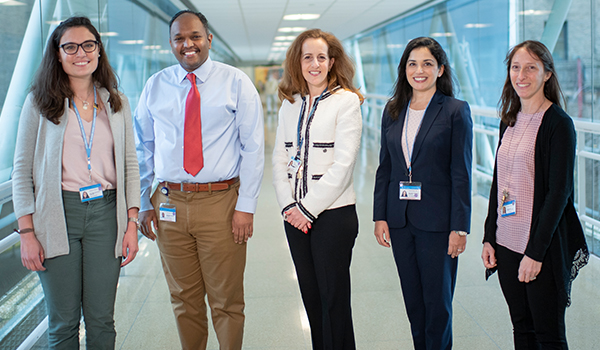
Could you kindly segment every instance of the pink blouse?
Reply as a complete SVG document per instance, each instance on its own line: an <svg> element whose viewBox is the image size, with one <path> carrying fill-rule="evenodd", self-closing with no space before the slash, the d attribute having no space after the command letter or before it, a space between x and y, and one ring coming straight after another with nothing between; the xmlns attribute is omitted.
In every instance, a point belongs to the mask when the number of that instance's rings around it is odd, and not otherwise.
<svg viewBox="0 0 600 350"><path fill-rule="evenodd" d="M103 190L111 189L115 189L116 181L116 175L114 151L114 142L108 116L105 107L97 112L97 118L91 153L92 180L90 183L87 162L86 150L82 136L80 127L75 112L70 108L68 112L68 119L63 144L62 173L62 190L78 192L80 188L94 184L100 183ZM88 142L90 137L92 122L87 122L82 120Z"/></svg>
<svg viewBox="0 0 600 350"><path fill-rule="evenodd" d="M407 118L409 119L405 121L402 131L401 140L402 144L402 148L405 159L406 165L408 166L410 165L410 161L409 152L411 156L414 146L414 142L419 131L422 120L426 111L425 109L421 110L414 110L410 108ZM408 144L409 149L406 148Z"/></svg>
<svg viewBox="0 0 600 350"><path fill-rule="evenodd" d="M535 146L537 134L543 118L544 110L534 114L525 114L520 111L517 115L517 121L513 127L508 127L504 133L497 157L498 207L497 230L496 235L497 243L517 253L524 254L529 239L533 207L535 167ZM505 191L509 193L506 202L515 200L516 206L516 214L502 217L502 199Z"/></svg>

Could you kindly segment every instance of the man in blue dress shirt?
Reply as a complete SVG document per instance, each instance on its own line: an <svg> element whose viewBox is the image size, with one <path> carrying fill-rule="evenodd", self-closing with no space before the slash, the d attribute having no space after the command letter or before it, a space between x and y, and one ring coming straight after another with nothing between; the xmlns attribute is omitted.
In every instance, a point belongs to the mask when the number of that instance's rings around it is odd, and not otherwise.
<svg viewBox="0 0 600 350"><path fill-rule="evenodd" d="M147 81L135 112L136 141L142 186L140 218L142 233L151 240L156 240L161 253L161 260L170 291L172 304L183 349L206 349L208 334L207 308L204 299L207 294L213 323L221 349L241 349L243 336L244 313L243 277L246 258L246 243L253 233L253 219L263 174L264 160L263 112L260 98L250 79L239 69L211 60L209 55L212 39L206 18L202 14L185 10L175 14L170 23L170 42L172 51L179 63L155 74ZM199 119L195 129L191 131L186 120L195 102L198 106L194 109ZM201 155L183 155L193 148ZM156 178L158 188L152 194L152 185ZM198 170L190 170L190 159L193 165Z"/></svg>

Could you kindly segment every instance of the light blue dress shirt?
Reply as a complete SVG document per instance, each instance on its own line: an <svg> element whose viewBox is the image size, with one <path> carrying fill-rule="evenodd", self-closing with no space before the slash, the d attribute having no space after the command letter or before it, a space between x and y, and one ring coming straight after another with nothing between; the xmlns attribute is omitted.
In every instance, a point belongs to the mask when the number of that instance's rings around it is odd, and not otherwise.
<svg viewBox="0 0 600 350"><path fill-rule="evenodd" d="M264 136L262 103L256 89L247 75L237 68L218 62L213 62L209 57L200 67L193 72L197 77L196 82L201 98L201 114L204 166L196 176L189 175L183 168L183 147L186 98L191 87L190 81L186 78L187 72L179 64L166 68L150 77L145 86L136 109L134 119L137 155L140 165L141 187L141 212L152 209L150 198L154 178L159 181L199 183L218 182L240 176L240 187L236 210L251 213L255 212L264 169Z"/></svg>

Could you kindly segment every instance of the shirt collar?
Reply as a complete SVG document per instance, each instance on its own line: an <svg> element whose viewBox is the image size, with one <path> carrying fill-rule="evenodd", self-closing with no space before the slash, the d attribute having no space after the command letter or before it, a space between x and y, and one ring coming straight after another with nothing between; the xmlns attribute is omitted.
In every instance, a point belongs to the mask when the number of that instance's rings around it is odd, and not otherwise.
<svg viewBox="0 0 600 350"><path fill-rule="evenodd" d="M209 56L202 65L192 72L196 75L197 79L197 83L204 83L207 79L209 74L213 66L213 62ZM182 83L187 80L187 76L188 72L179 64L176 73L176 75L179 82Z"/></svg>

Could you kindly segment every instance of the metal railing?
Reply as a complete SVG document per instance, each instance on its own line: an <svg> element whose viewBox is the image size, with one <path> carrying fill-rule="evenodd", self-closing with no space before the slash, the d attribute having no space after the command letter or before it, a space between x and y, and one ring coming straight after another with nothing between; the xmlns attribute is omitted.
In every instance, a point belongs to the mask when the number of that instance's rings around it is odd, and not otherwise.
<svg viewBox="0 0 600 350"><path fill-rule="evenodd" d="M24 288L27 294L34 292L26 297L17 299L22 300L24 303L16 313L0 331L2 338L13 330L20 322L36 305L40 303L43 297L37 278L33 273L30 273L5 296L0 295L0 301L4 298L14 299L15 293L19 293L14 289ZM28 336L21 344L17 350L27 350L33 347L40 337L44 335L48 327L47 316ZM0 184L0 208L12 200L12 182L10 180ZM0 240L0 254L1 254L12 248L20 241L19 234L15 232ZM16 219L14 213L11 213L0 219L0 229L11 226L15 223ZM9 306L13 301L8 301ZM11 305L12 309L17 306ZM38 284L38 287L31 287Z"/></svg>

